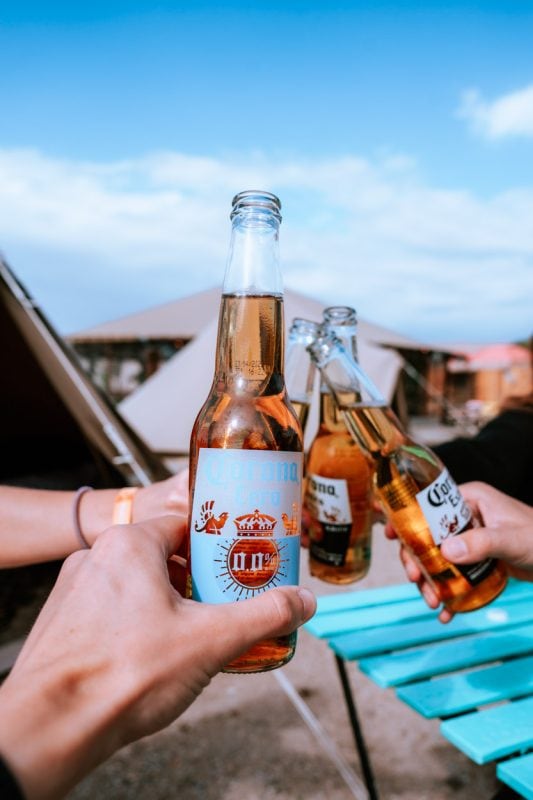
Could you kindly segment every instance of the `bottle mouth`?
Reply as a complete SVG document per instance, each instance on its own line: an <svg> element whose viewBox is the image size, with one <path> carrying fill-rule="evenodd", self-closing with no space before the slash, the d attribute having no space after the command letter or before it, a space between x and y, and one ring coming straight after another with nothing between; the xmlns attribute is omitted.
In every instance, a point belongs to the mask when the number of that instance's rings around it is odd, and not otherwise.
<svg viewBox="0 0 533 800"><path fill-rule="evenodd" d="M310 343L316 339L320 334L321 332L320 324L314 321L302 318L294 318L289 331L289 335L296 335L307 336Z"/></svg>
<svg viewBox="0 0 533 800"><path fill-rule="evenodd" d="M252 212L264 213L266 212L271 215L280 223L282 219L281 214L281 203L278 197L271 193L260 190L247 190L236 194L232 201L232 210L230 216L231 221L237 215L247 211Z"/></svg>
<svg viewBox="0 0 533 800"><path fill-rule="evenodd" d="M347 306L333 306L324 309L323 315L323 319L326 324L335 325L344 325L348 326L357 324L357 315L354 308Z"/></svg>

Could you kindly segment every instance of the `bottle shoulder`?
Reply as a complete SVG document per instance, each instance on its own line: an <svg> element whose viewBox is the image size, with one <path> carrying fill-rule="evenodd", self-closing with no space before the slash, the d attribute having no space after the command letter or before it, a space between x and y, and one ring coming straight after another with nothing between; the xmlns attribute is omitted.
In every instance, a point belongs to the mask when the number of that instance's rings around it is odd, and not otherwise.
<svg viewBox="0 0 533 800"><path fill-rule="evenodd" d="M365 480L370 479L372 471L372 464L368 458L353 440L348 432L338 433L332 433L324 431L319 431L309 450L307 465L307 472L328 477L335 477L351 479L356 478Z"/></svg>
<svg viewBox="0 0 533 800"><path fill-rule="evenodd" d="M301 427L295 414L287 399L285 391L279 394L254 397L233 394L212 392L197 416L191 439L191 450L201 447L218 447L238 449L255 449L301 451L303 447Z"/></svg>

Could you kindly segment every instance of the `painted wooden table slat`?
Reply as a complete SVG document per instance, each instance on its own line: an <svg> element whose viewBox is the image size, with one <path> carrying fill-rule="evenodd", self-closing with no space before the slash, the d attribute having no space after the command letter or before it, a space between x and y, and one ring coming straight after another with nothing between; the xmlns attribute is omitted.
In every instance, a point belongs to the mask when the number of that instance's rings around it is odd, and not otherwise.
<svg viewBox="0 0 533 800"><path fill-rule="evenodd" d="M528 800L533 800L533 752L531 754L499 763L497 769L497 774L500 779Z"/></svg>
<svg viewBox="0 0 533 800"><path fill-rule="evenodd" d="M498 759L524 749L533 747L533 696L525 699L483 710L445 721L441 725L441 733L477 763L482 764Z"/></svg>
<svg viewBox="0 0 533 800"><path fill-rule="evenodd" d="M484 705L518 697L533 693L533 655L522 658L516 658L497 665L455 674L401 687L397 691L398 697L426 718L444 717L456 715Z"/></svg>

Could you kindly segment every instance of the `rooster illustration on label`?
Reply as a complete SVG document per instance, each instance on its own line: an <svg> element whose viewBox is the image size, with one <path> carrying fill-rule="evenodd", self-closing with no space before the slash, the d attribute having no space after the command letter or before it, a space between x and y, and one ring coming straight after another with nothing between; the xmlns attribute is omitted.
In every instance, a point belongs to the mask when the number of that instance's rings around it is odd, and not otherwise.
<svg viewBox="0 0 533 800"><path fill-rule="evenodd" d="M228 512L224 511L217 517L215 516L214 505L214 500L208 500L202 504L200 512L200 526L198 525L198 521L195 521L194 527L196 532L204 532L210 534L220 534L229 516Z"/></svg>

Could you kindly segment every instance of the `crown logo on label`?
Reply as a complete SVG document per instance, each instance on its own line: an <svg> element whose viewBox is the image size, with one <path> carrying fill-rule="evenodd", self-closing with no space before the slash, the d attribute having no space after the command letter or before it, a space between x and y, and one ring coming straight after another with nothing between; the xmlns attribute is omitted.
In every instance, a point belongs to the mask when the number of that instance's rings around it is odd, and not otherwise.
<svg viewBox="0 0 533 800"><path fill-rule="evenodd" d="M238 536L272 536L274 528L277 522L276 518L269 515L260 513L259 509L255 509L253 513L243 515L233 519L238 532Z"/></svg>

